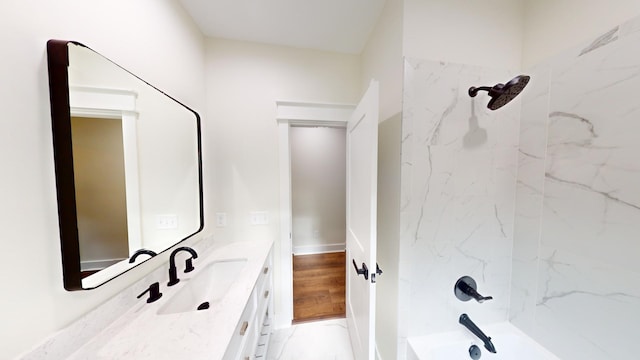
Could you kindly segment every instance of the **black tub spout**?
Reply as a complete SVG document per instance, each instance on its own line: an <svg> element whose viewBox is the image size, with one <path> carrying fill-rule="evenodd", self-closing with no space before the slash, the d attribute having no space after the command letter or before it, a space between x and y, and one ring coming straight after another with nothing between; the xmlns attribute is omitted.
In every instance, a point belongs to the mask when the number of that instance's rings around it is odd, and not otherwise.
<svg viewBox="0 0 640 360"><path fill-rule="evenodd" d="M482 341L484 342L484 345L487 350L493 353L496 353L496 349L491 341L491 338L484 334L469 317L468 315L463 313L459 318L459 323L466 327L470 331Z"/></svg>

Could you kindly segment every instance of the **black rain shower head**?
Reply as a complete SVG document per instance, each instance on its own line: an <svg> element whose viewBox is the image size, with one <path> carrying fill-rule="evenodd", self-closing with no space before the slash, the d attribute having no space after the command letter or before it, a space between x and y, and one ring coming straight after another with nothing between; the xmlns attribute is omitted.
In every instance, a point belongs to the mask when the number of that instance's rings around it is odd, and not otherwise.
<svg viewBox="0 0 640 360"><path fill-rule="evenodd" d="M491 110L495 110L500 108L508 103L521 93L530 80L530 76L525 75L521 75L515 77L506 84L497 84L492 87L485 86L479 87L473 87L469 88L468 92L471 97L475 97L480 90L487 91L491 99L487 106Z"/></svg>

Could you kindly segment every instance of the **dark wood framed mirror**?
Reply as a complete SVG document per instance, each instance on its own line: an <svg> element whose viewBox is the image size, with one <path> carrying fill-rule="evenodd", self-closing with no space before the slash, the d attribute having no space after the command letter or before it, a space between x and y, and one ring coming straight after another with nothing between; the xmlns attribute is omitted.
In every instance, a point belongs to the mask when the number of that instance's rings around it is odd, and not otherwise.
<svg viewBox="0 0 640 360"><path fill-rule="evenodd" d="M128 271L150 258L148 254L160 253L200 232L204 225L200 116L193 110L92 49L76 41L48 40L47 49L55 170L64 286L68 291L93 289ZM133 256L141 250L147 251L139 256Z"/></svg>

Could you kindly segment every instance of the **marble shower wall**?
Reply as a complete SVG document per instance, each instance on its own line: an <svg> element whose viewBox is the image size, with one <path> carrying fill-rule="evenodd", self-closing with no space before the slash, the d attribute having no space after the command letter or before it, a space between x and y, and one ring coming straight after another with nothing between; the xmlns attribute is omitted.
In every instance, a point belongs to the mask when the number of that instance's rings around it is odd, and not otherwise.
<svg viewBox="0 0 640 360"><path fill-rule="evenodd" d="M638 324L640 319L640 151L640 18L617 27L581 47L565 52L530 71L533 80L523 97L514 237L512 295L509 318L512 322L563 359L637 359Z"/></svg>
<svg viewBox="0 0 640 360"><path fill-rule="evenodd" d="M469 87L504 83L519 74L512 71L489 69L475 66L411 59L405 62L401 180L401 223L399 303L400 359L406 338L459 329L458 317L465 312L477 323L507 321L508 315L512 258L514 208L516 184L520 106L519 99L496 111L486 109L489 98L486 92L480 92L476 98L471 98L467 92ZM473 301L461 302L454 295L454 285L457 279L468 274L477 280L480 294L493 296L494 300L479 304Z"/></svg>

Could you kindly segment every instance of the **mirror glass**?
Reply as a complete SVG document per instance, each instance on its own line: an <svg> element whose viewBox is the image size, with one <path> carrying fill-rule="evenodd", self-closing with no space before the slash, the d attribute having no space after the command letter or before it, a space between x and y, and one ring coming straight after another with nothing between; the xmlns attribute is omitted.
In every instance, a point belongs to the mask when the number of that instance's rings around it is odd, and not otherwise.
<svg viewBox="0 0 640 360"><path fill-rule="evenodd" d="M141 249L160 253L200 231L203 226L202 183L200 140L200 120L197 113L93 50L76 42L53 40L48 42L48 53L56 177L62 249L64 284L67 291L95 288L150 258L149 253L139 255L132 264L131 257Z"/></svg>

